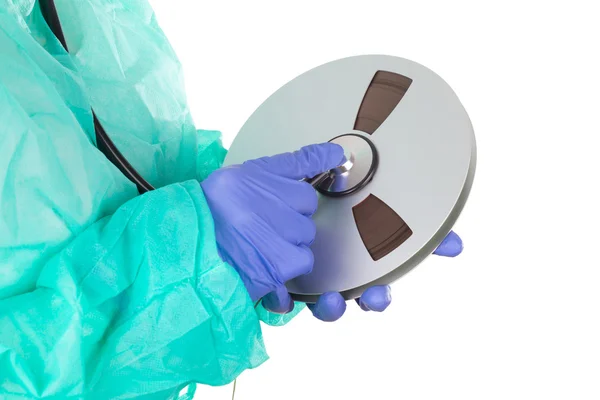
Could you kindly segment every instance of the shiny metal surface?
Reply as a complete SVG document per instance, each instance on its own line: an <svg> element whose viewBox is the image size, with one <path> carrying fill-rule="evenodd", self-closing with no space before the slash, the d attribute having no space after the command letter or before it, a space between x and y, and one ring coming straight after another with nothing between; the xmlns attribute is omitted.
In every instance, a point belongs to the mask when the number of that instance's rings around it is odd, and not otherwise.
<svg viewBox="0 0 600 400"><path fill-rule="evenodd" d="M334 169L333 171L335 175L343 175L347 173L351 169L354 164L355 160L355 158L353 154L348 154L346 157L346 161L340 166Z"/></svg>
<svg viewBox="0 0 600 400"><path fill-rule="evenodd" d="M369 138L376 149L379 161L377 169L369 184L361 190L345 196L330 197L352 186L364 172L367 165L368 153L360 141L348 138L348 146L356 152L350 155L352 164L348 172L338 168L334 185L319 195L319 208L313 218L317 228L316 240L311 247L315 260L313 272L287 282L286 286L295 300L313 302L324 292L339 291L347 299L357 298L369 285L393 283L429 256L441 242L457 220L468 198L475 173L476 159L476 143L470 119L455 93L445 81L424 66L402 58L382 55L367 55L341 59L317 67L288 82L267 99L247 120L229 150L224 165L237 164L247 160L296 150L308 144L328 142L337 136L352 133ZM374 262L361 239L353 217L353 208L370 194L377 196L398 214L413 231L411 237L382 259ZM377 71L393 72L411 78L412 83L399 103L372 135L352 130L365 92Z"/></svg>
<svg viewBox="0 0 600 400"><path fill-rule="evenodd" d="M323 195L334 194L350 194L355 190L359 190L364 188L372 178L376 162L373 144L365 137L359 134L347 134L334 138L330 142L340 145L344 150L345 156L347 161L341 166L332 170L331 178L323 181L317 188Z"/></svg>

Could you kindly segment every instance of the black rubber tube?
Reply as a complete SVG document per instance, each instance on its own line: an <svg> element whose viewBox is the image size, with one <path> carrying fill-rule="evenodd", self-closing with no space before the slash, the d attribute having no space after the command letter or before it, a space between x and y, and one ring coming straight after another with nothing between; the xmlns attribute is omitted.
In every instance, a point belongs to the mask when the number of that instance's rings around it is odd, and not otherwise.
<svg viewBox="0 0 600 400"><path fill-rule="evenodd" d="M92 109L97 146L100 151L106 156L108 160L116 166L126 177L136 185L139 193L142 194L149 191L154 190L153 186L144 179L140 175L120 152L116 146L112 141L104 129L96 115ZM40 0L39 2L42 15L51 30L67 52L69 51L55 5L54 0Z"/></svg>

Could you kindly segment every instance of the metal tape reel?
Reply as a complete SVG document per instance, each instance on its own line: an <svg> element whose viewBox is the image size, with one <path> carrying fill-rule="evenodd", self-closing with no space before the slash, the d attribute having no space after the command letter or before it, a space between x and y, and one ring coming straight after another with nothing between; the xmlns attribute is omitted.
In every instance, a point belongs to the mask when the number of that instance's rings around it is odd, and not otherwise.
<svg viewBox="0 0 600 400"><path fill-rule="evenodd" d="M470 119L453 90L437 75L420 64L398 57L379 55L365 55L341 59L317 67L295 78L270 96L251 116L235 138L225 160L225 165L239 164L247 160L296 150L306 145L331 141L343 146L348 160L347 166L335 171L318 186L319 208L314 217L318 235L312 247L315 257L314 271L287 283L288 289L296 301L313 302L324 292L338 291L347 299L357 298L370 285L392 283L417 265L432 253L450 231L466 202L474 177L476 161L476 143Z"/></svg>

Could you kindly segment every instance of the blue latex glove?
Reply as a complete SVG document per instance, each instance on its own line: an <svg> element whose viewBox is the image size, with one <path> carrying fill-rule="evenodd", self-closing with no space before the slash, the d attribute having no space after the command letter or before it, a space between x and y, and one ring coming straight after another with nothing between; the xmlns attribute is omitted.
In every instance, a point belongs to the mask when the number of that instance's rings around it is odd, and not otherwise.
<svg viewBox="0 0 600 400"><path fill-rule="evenodd" d="M300 179L311 177L341 165L344 160L343 150L339 145L327 143L304 147L298 151L249 161L242 164L223 168L212 173L201 185L213 216L217 243L220 256L238 272L253 302L263 298L263 306L270 311L282 313L291 311L294 304L284 285L287 281L310 272L313 266L314 258L309 246L313 243L316 233L315 225L311 218L318 206L318 197L313 187Z"/></svg>
<svg viewBox="0 0 600 400"><path fill-rule="evenodd" d="M336 292L331 292L321 295L315 304L309 304L308 307L316 318L327 322L338 320L344 313L346 309L346 303L341 295ZM358 305L365 311L375 311L380 312L385 310L391 304L391 293L390 286L374 286L367 289L357 301ZM462 241L456 233L450 232L434 252L433 254L448 257L454 257L458 255L462 252L463 246Z"/></svg>

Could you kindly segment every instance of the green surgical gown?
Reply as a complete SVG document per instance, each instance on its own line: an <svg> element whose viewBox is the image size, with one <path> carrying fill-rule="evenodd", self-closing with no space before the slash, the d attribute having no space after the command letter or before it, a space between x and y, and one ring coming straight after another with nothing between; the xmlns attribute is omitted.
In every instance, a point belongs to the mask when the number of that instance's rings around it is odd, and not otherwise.
<svg viewBox="0 0 600 400"><path fill-rule="evenodd" d="M282 326L302 308L283 318L253 304L235 270L218 257L212 217L198 182L221 165L225 155L218 131L196 130L187 105L181 67L150 6L144 0L56 0L56 5L71 54L67 54L47 27L35 0L0 0L0 399L176 399L180 390L196 383L220 385L230 382L245 369L256 367L267 359L259 322ZM157 189L140 196L134 186L96 149L91 107L113 140L132 165Z"/></svg>

